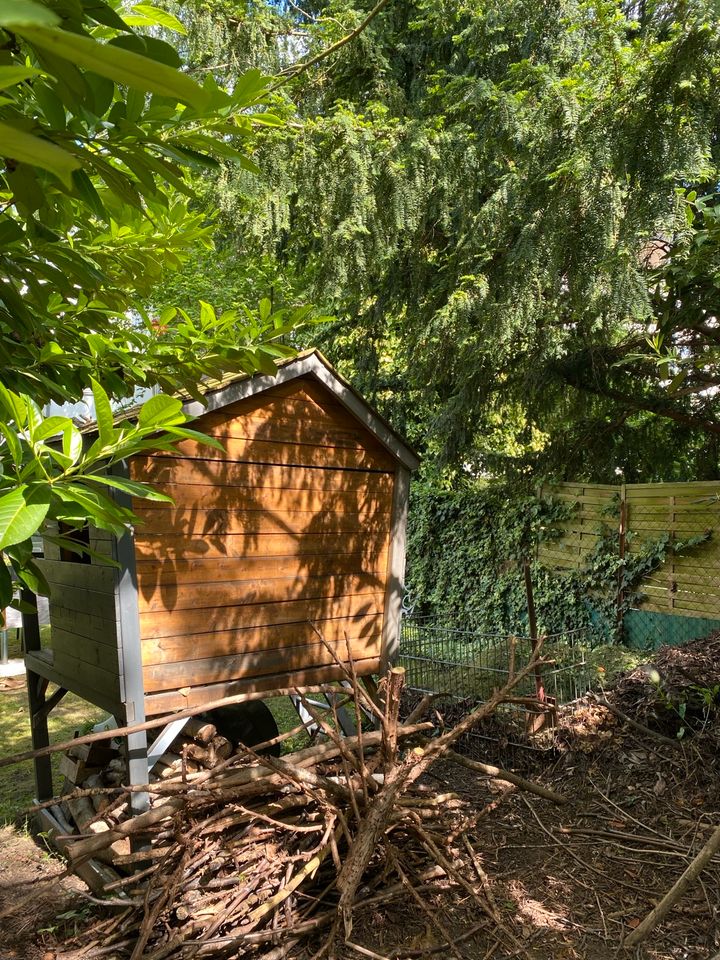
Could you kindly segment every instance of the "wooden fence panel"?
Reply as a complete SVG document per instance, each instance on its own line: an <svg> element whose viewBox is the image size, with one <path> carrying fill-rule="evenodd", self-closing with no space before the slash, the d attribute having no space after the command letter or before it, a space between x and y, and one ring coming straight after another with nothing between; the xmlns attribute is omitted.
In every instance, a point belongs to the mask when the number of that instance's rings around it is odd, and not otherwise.
<svg viewBox="0 0 720 960"><path fill-rule="evenodd" d="M663 564L649 575L637 588L645 597L639 609L650 612L720 620L720 481L704 482L617 485L569 484L542 487L541 494L574 505L572 517L557 526L560 537L539 544L538 559L544 566L561 570L582 569L599 540L601 528L618 531L618 551L637 555L651 544L668 536L672 544L702 538L702 542L676 553L669 551Z"/></svg>

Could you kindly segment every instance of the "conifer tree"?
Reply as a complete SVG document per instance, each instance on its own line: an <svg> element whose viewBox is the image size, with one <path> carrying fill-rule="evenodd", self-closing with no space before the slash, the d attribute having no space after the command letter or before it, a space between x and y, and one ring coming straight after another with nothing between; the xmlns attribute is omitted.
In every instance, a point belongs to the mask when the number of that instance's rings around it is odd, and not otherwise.
<svg viewBox="0 0 720 960"><path fill-rule="evenodd" d="M255 248L267 266L247 281L280 298L310 297L336 313L339 322L325 333L326 351L435 459L521 474L532 468L603 480L624 468L626 479L717 474L717 452L699 455L720 433L712 389L720 380L717 321L718 277L718 14L711 1L623 4L610 0L552 0L481 4L475 0L392 0L358 37L308 71L296 66L361 24L373 4L350 0L321 3L204 3L201 18L190 18L194 56L201 70L222 62L240 70L258 50L288 79L278 92L291 124L262 138L254 158L266 175L258 181L237 170L218 177L211 196L223 212L228 263L238 249ZM677 463L668 463L668 450L682 451Z"/></svg>

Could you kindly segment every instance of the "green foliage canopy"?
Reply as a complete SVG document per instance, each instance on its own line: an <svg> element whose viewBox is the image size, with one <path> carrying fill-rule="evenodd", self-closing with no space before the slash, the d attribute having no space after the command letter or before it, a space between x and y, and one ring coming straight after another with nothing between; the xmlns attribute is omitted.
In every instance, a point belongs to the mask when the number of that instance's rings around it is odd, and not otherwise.
<svg viewBox="0 0 720 960"><path fill-rule="evenodd" d="M257 71L248 72L234 82L232 94L220 89L210 74L201 87L180 70L179 53L163 39L134 32L130 23L148 20L154 8L144 5L125 21L114 7L103 3L49 4L5 0L0 7L0 25L5 42L0 54L0 83L5 89L0 108L5 163L0 184L0 239L5 280L0 291L0 361L9 387L30 392L37 402L50 398L76 400L91 374L116 396L128 395L137 384L193 389L202 375L233 368L251 371L286 350L262 342L279 339L274 326L265 330L257 317L251 333L229 315L219 330L215 316L194 318L169 309L157 320L138 311L141 296L149 294L201 244L210 245L211 223L204 212L191 210L193 191L188 173L220 167L218 157L255 171L245 151L227 142L230 134L242 144L260 124L278 124L277 117L261 109L269 81ZM164 23L162 10L151 15Z"/></svg>
<svg viewBox="0 0 720 960"><path fill-rule="evenodd" d="M293 126L264 136L254 158L267 173L259 182L236 170L220 173L212 198L223 213L227 254L253 243L300 291L327 304L341 320L328 334L327 351L434 458L517 474L535 470L610 480L616 466L630 479L718 469L717 452L703 463L704 436L720 431L707 384L708 354L715 377L718 250L709 222L717 205L719 110L717 96L720 27L716 6L707 0L635 6L608 0L495 3L394 0L360 36L325 63L286 85ZM221 4L203 4L201 18L188 18L192 48L205 70L214 60L214 38L223 32L225 62L242 63L249 37L264 24L275 70L298 57L290 39L301 30L303 50L312 53L358 24L370 6L351 0L296 7L248 4L231 31L224 23ZM678 275L699 243L705 251L693 260L694 279L677 301ZM662 266L651 254L662 244L670 257ZM682 366L696 370L692 377L676 380ZM684 466L667 454L686 450Z"/></svg>

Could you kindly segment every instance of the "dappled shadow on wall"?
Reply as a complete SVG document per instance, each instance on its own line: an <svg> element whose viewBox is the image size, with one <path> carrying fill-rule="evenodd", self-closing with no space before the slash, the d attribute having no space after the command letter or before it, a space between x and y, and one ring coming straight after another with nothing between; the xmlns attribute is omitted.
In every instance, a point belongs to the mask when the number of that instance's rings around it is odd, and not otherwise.
<svg viewBox="0 0 720 960"><path fill-rule="evenodd" d="M319 640L311 624L344 656L346 634L355 659L379 655L391 527L394 462L376 440L316 388L311 391L299 383L293 391L273 391L202 418L195 425L222 440L226 452L189 442L181 444L177 454L135 459L132 476L150 481L174 498L174 505L136 500L134 507L142 521L136 530L141 623L146 663L174 656L172 651L184 648L183 656L225 658L207 669L213 679L271 671L328 663L332 655Z"/></svg>

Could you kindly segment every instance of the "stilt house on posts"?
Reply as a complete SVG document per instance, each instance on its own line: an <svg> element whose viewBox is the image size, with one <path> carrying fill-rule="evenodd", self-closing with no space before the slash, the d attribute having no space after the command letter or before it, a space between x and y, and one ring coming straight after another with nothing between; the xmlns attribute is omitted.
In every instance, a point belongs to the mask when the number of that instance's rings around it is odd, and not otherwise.
<svg viewBox="0 0 720 960"><path fill-rule="evenodd" d="M175 451L133 457L126 465L130 478L149 482L173 498L174 504L133 499L131 506L141 522L121 539L90 529L90 547L118 561L113 567L93 557L59 553L48 541L42 567L50 586L51 645L41 648L36 620L26 622L26 662L35 748L47 744L47 714L66 689L109 711L121 725L141 724L148 718L194 707L241 693L317 684L340 678L341 670L316 630L341 659L347 660L346 636L360 677L379 673L396 652L402 596L409 475L419 460L397 434L316 351L280 364L276 376L258 375L235 379L207 392L205 406L193 400L184 406L197 429L221 440L225 452L187 439ZM147 783L149 769L145 731L128 736L130 782ZM39 800L53 795L49 765L46 758L36 762ZM50 681L60 688L49 698L46 693Z"/></svg>

